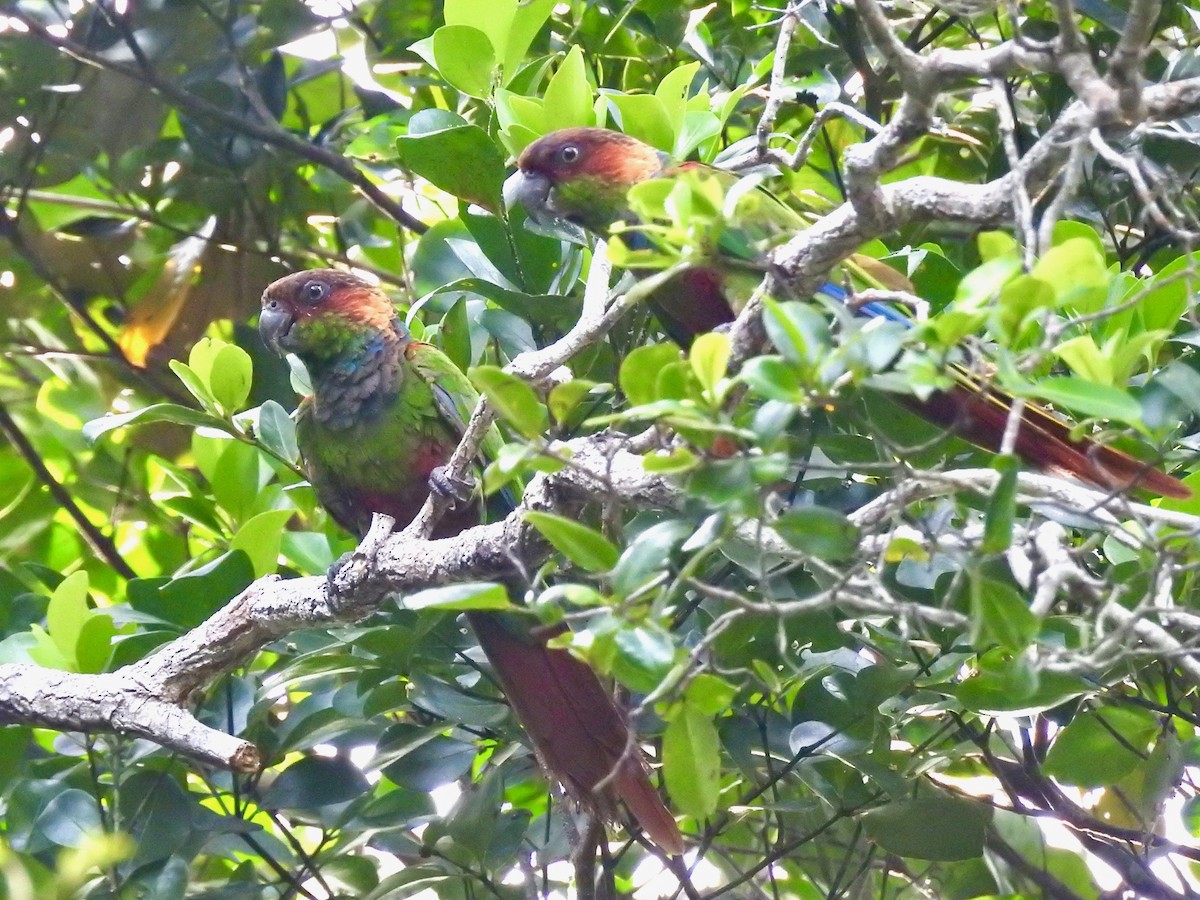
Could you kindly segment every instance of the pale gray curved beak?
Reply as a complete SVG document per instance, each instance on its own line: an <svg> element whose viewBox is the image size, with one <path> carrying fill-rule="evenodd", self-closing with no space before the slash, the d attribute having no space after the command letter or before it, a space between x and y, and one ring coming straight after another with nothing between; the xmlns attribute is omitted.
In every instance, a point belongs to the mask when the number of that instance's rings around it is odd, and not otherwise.
<svg viewBox="0 0 1200 900"><path fill-rule="evenodd" d="M281 304L275 300L264 297L259 323L259 333L265 345L278 356L284 356L291 348L287 346L289 333L294 321L294 316Z"/></svg>
<svg viewBox="0 0 1200 900"><path fill-rule="evenodd" d="M525 209L529 218L540 223L544 223L555 218L549 208L551 184L547 177L531 174L518 170L505 181L503 188L503 199L506 210L511 211L517 204Z"/></svg>
<svg viewBox="0 0 1200 900"><path fill-rule="evenodd" d="M503 198L506 211L511 211L516 206L521 206L527 213L526 229L536 234L585 246L590 243L586 231L578 225L554 213L551 197L552 185L549 179L541 175L531 174L518 170L505 181L503 188Z"/></svg>

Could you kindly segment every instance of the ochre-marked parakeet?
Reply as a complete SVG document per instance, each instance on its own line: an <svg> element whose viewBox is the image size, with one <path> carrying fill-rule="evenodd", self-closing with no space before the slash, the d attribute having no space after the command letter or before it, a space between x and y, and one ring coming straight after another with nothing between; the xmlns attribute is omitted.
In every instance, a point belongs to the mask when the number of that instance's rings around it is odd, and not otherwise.
<svg viewBox="0 0 1200 900"><path fill-rule="evenodd" d="M581 127L550 132L525 148L505 189L506 201L521 203L535 222L567 221L605 237L615 222L634 222L626 200L630 187L650 179L675 176L691 169L716 171L699 163L674 163L667 155L636 139L605 128ZM686 349L697 335L733 321L741 298L727 288L732 273L746 269L745 249L760 245L768 230L786 228L789 215L796 223L793 233L804 227L794 212L759 190L764 199L748 222L738 221L738 227L755 233L722 235L711 260L691 266L655 292L650 303L667 333ZM1069 475L1104 489L1122 490L1134 486L1163 496L1186 498L1192 493L1182 482L1122 452L1086 438L1073 438L1070 427L1046 410L1026 402L1014 448L1016 454L1037 469ZM986 449L999 451L1014 398L974 379L966 371L955 370L956 385L922 399L906 396L897 399L918 415ZM902 312L883 304L870 303L859 308L861 314L904 320ZM831 284L821 289L837 299L845 298L843 289ZM646 240L640 232L634 232L633 240ZM730 173L722 173L731 182L737 179Z"/></svg>
<svg viewBox="0 0 1200 900"><path fill-rule="evenodd" d="M265 344L277 353L294 353L308 368L314 394L303 399L297 413L297 437L304 464L319 501L340 525L361 538L376 512L393 517L399 530L412 520L430 492L430 480L451 455L479 396L466 377L438 348L413 340L383 292L351 274L330 269L295 273L270 284L263 296L259 329ZM647 834L661 848L675 855L684 849L675 821L650 783L643 757L630 737L625 716L591 668L568 652L546 646L555 629L532 632L527 621L516 615L477 611L466 614L503 690L546 770L578 801L613 819L620 799ZM456 508L440 520L434 537L450 536L480 522L483 508L479 505ZM481 446L482 458L495 454L502 440L494 427Z"/></svg>

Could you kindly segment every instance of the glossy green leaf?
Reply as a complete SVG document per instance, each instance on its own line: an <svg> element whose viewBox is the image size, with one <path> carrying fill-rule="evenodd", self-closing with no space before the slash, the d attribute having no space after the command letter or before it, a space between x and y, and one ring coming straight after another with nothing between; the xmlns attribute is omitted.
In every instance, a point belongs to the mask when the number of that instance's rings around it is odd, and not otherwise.
<svg viewBox="0 0 1200 900"><path fill-rule="evenodd" d="M767 297L764 303L764 313L763 320L768 336L785 360L794 365L805 366L815 365L825 353L831 341L828 323L825 317L812 307L796 302L779 303Z"/></svg>
<svg viewBox="0 0 1200 900"><path fill-rule="evenodd" d="M86 572L80 571L67 576L55 590L51 597L47 611L47 629L55 645L72 668L77 668L76 645L84 626L91 614L87 601L89 580Z"/></svg>
<svg viewBox="0 0 1200 900"><path fill-rule="evenodd" d="M713 814L718 806L720 779L720 749L718 736L710 715L686 702L668 724L663 740L663 768L668 791L674 806L684 814L703 819Z"/></svg>
<svg viewBox="0 0 1200 900"><path fill-rule="evenodd" d="M469 25L447 25L440 28L434 33L432 41L432 55L438 70L449 84L468 95L481 98L489 95L497 62L495 51L486 34L477 28Z"/></svg>
<svg viewBox="0 0 1200 900"><path fill-rule="evenodd" d="M208 378L208 386L219 407L227 413L231 414L241 409L248 397L252 381L252 363L249 354L239 346L231 344L225 344L216 351L213 358L211 371Z"/></svg>
<svg viewBox="0 0 1200 900"><path fill-rule="evenodd" d="M524 437L532 439L541 435L548 425L547 411L533 390L526 382L493 366L477 366L470 371L471 381L479 391L487 397L500 417Z"/></svg>
<svg viewBox="0 0 1200 900"><path fill-rule="evenodd" d="M994 643L1014 652L1020 652L1036 638L1040 623L1037 616L1029 609L1028 599L1009 584L980 575L971 578L970 587L975 629L973 639L976 644L984 646Z"/></svg>
<svg viewBox="0 0 1200 900"><path fill-rule="evenodd" d="M676 649L670 635L661 629L648 625L619 628L613 636L614 654L612 664L613 673L620 682L633 690L647 692L656 689L674 665Z"/></svg>
<svg viewBox="0 0 1200 900"><path fill-rule="evenodd" d="M692 369L701 385L708 393L716 397L718 386L726 374L731 350L728 335L724 333L710 332L698 336L693 343L689 353L689 359Z"/></svg>
<svg viewBox="0 0 1200 900"><path fill-rule="evenodd" d="M503 54L504 80L507 84L515 77L522 60L536 36L550 15L557 0L525 0L517 6L508 31L507 40Z"/></svg>
<svg viewBox="0 0 1200 900"><path fill-rule="evenodd" d="M289 509L266 511L253 516L240 527L230 543L230 549L244 551L250 559L256 577L274 573L277 569L283 530L295 513Z"/></svg>
<svg viewBox="0 0 1200 900"><path fill-rule="evenodd" d="M595 382L585 379L576 379L567 382L555 385L548 396L547 405L556 423L564 424L569 418L581 405L596 386Z"/></svg>
<svg viewBox="0 0 1200 900"><path fill-rule="evenodd" d="M543 99L545 113L544 124L547 131L592 124L592 91L588 81L582 48L577 45L571 48L548 84Z"/></svg>
<svg viewBox="0 0 1200 900"><path fill-rule="evenodd" d="M208 413L171 403L160 403L137 409L127 413L108 415L85 424L82 432L88 441L93 442L108 432L127 426L157 422L169 422L197 427L210 427L228 431L229 426L224 420Z"/></svg>
<svg viewBox="0 0 1200 900"><path fill-rule="evenodd" d="M1098 384L1075 377L1065 376L1042 379L1034 384L1033 389L1037 396L1052 403L1066 407L1084 415L1113 419L1132 424L1141 424L1141 407L1135 398L1123 389Z"/></svg>
<svg viewBox="0 0 1200 900"><path fill-rule="evenodd" d="M985 527L981 550L985 553L996 553L1003 552L1011 545L1013 528L1016 514L1016 493L1019 462L1014 456L996 456L992 465L1002 474L989 499L985 522Z"/></svg>
<svg viewBox="0 0 1200 900"><path fill-rule="evenodd" d="M638 406L650 403L661 398L656 388L659 375L667 365L679 361L680 353L677 347L671 344L651 344L637 347L626 356L621 365L619 380L621 391L628 399L631 405Z"/></svg>
<svg viewBox="0 0 1200 900"><path fill-rule="evenodd" d="M561 516L544 512L526 511L523 517L532 525L561 553L573 563L590 572L600 572L609 570L616 564L619 554L618 548L601 533L577 521Z"/></svg>
<svg viewBox="0 0 1200 900"><path fill-rule="evenodd" d="M396 139L401 164L410 171L449 193L498 214L502 207L501 191L504 178L504 160L494 143L481 127L466 124L430 129L422 124L423 117L435 121L431 110L413 116L408 133Z"/></svg>
<svg viewBox="0 0 1200 900"><path fill-rule="evenodd" d="M260 441L283 459L293 462L297 461L299 455L294 421L279 403L269 399L260 407L257 419L257 435Z"/></svg>
<svg viewBox="0 0 1200 900"><path fill-rule="evenodd" d="M459 610L502 610L512 608L506 589L500 584L484 582L473 582L430 588L402 597L402 604L407 609L415 610L436 609Z"/></svg>
<svg viewBox="0 0 1200 900"><path fill-rule="evenodd" d="M813 506L794 508L786 511L772 523L772 527L791 545L801 551L819 558L833 560L846 559L853 556L858 546L859 531L842 513L824 507Z"/></svg>

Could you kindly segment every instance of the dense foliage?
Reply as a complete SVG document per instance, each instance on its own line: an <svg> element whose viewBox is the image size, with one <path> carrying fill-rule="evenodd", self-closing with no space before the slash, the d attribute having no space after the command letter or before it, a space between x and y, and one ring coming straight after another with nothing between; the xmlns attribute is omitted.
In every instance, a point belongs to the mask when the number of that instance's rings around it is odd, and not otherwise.
<svg viewBox="0 0 1200 900"><path fill-rule="evenodd" d="M287 270L346 265L381 281L416 335L441 347L494 402L510 444L486 475L489 488L571 465L564 442L609 430L643 435L644 466L681 487L674 509L598 489L595 504L532 518L556 552L527 576L529 604L548 623L570 616L576 649L629 693L693 852L673 863L619 830L604 844L548 786L456 610L499 601L495 589L473 585L400 599L356 625L294 631L190 699L201 722L254 742L266 766L250 777L208 767L146 740L9 725L0 730L0 889L8 896L410 897L703 896L789 897L1184 896L1199 883L1197 592L1199 499L1103 507L1099 495L1020 475L1017 460L976 449L911 415L896 397L945 387L947 360L986 359L997 383L1198 486L1195 419L1200 410L1194 255L1195 105L1085 128L1049 173L1038 156L1077 107L1080 79L1067 58L1123 61L1121 38L1148 15L1145 4L1033 2L958 14L921 0L767 8L750 3L365 0L361 3L22 0L0 14L0 434L0 661L85 673L114 672L198 625L263 575L319 575L354 543L320 510L299 466L291 411L306 377L268 354L252 329L263 287ZM638 304L602 340L581 349L549 392L500 370L521 352L551 345L575 324L594 262L589 240L527 225L501 198L509 162L539 134L577 124L618 126L678 158L757 163L759 128L776 150L807 150L798 168L757 166L739 191L765 184L811 224L844 208L854 155L900 108L925 103L933 127L908 135L881 179L887 189L922 178L982 186L1018 167L1029 179L1007 191L1008 216L963 193L956 217L914 215L795 263L761 313L770 345L747 358L736 333L704 336L685 357ZM609 246L616 267L667 268L709 247L743 212L711 179L647 183L630 200L657 239L654 252ZM1151 10L1137 65L1151 84L1170 87L1195 71L1195 10L1174 1ZM816 281L853 252L838 281L920 297L919 329L857 318L839 303L786 294L787 276ZM909 50L983 55L1007 41L1058 60L913 79L870 29L879 15Z"/></svg>

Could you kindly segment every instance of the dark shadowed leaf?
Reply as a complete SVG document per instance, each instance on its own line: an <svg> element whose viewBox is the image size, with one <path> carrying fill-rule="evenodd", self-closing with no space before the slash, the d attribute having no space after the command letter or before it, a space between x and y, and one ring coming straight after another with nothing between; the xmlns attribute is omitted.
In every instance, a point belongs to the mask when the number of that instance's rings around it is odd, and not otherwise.
<svg viewBox="0 0 1200 900"><path fill-rule="evenodd" d="M291 765L278 776L263 793L261 803L266 809L308 809L351 801L370 791L370 786L361 770L345 757L323 757L309 756Z"/></svg>
<svg viewBox="0 0 1200 900"><path fill-rule="evenodd" d="M861 820L868 835L885 850L900 856L931 860L962 860L982 856L985 832L992 815L992 809L985 804L946 795L931 795L910 800L897 801L862 815Z"/></svg>

